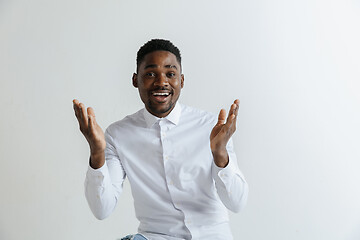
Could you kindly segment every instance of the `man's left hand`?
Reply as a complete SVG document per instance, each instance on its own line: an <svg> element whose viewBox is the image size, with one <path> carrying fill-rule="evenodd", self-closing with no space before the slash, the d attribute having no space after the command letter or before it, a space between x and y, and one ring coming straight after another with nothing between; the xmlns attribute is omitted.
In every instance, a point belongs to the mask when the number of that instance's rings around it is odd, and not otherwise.
<svg viewBox="0 0 360 240"><path fill-rule="evenodd" d="M219 114L217 123L212 130L210 137L210 145L211 149L214 159L215 164L219 167L225 168L229 161L228 154L226 149L226 145L236 129L236 123L238 112L240 102L237 98L231 106L227 119L226 118L226 110L222 108ZM225 122L226 119L226 124Z"/></svg>

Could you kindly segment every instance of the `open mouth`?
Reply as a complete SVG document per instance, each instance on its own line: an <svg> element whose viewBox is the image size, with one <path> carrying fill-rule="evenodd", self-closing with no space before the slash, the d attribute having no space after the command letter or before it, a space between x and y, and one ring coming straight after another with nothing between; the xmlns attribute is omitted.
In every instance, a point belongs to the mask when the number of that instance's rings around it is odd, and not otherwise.
<svg viewBox="0 0 360 240"><path fill-rule="evenodd" d="M155 91L157 92L153 91L151 95L152 95L154 99L158 102L165 102L171 94L171 92L167 92Z"/></svg>

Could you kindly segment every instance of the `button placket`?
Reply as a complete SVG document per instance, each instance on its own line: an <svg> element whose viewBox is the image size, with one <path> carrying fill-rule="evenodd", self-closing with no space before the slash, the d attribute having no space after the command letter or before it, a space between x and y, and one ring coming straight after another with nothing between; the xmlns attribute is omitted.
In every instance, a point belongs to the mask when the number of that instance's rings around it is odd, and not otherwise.
<svg viewBox="0 0 360 240"><path fill-rule="evenodd" d="M162 118L159 122L160 132L160 137L162 144L162 153L163 151L162 157L164 164L165 176L167 171L166 163L169 159L169 157L167 152L166 133L166 128L165 123Z"/></svg>
<svg viewBox="0 0 360 240"><path fill-rule="evenodd" d="M169 160L169 156L167 150L167 140L166 138L167 134L166 132L167 128L165 122L162 121L162 119L159 123L160 127L160 136L162 144L163 152L163 159L164 163Z"/></svg>

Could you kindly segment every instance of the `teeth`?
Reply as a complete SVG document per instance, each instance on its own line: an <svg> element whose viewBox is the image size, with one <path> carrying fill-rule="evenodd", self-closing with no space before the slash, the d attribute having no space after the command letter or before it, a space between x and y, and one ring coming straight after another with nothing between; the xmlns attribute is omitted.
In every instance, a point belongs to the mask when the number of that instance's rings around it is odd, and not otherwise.
<svg viewBox="0 0 360 240"><path fill-rule="evenodd" d="M168 93L153 93L153 95L158 96L167 96L170 94Z"/></svg>

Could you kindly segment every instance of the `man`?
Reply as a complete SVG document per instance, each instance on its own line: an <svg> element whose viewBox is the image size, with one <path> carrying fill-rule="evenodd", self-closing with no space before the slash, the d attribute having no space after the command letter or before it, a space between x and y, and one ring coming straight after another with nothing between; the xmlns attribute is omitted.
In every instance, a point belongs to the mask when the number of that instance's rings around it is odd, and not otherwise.
<svg viewBox="0 0 360 240"><path fill-rule="evenodd" d="M227 117L224 108L220 112L218 118L212 114L180 104L178 99L184 84L184 77L182 73L180 51L169 40L153 39L140 48L137 54L137 69L132 78L133 86L138 89L140 97L144 104L145 108L110 125L104 133L96 121L93 108L87 108L77 100L73 100L75 113L80 125L80 129L90 145L90 163L85 182L85 193L91 210L98 219L106 218L114 210L126 175L129 180L133 194L136 216L141 223L134 239L169 240L192 239L210 239L217 240L232 239L226 208L237 213L247 202L248 186L237 165L237 161L230 138L235 131L240 100L234 100Z"/></svg>

